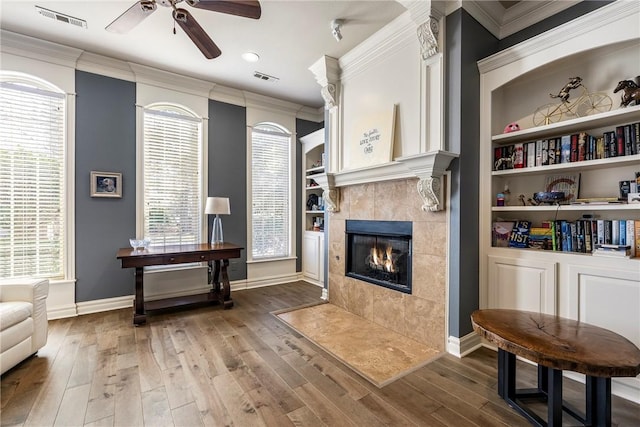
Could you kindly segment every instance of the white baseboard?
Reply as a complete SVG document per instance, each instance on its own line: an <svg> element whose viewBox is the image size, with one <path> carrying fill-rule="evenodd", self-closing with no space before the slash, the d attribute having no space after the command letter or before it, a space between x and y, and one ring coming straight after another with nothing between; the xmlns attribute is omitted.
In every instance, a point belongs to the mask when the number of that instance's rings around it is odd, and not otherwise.
<svg viewBox="0 0 640 427"><path fill-rule="evenodd" d="M319 287L323 287L324 285L325 284L317 280L306 277L303 275L301 275L300 280L305 282Z"/></svg>
<svg viewBox="0 0 640 427"><path fill-rule="evenodd" d="M328 289L327 288L323 288L322 291L321 299L325 301L328 301L329 299Z"/></svg>
<svg viewBox="0 0 640 427"><path fill-rule="evenodd" d="M474 332L472 332L460 338L452 336L448 337L447 347L447 351L451 354L459 358L463 357L481 347L482 345L480 336Z"/></svg>
<svg viewBox="0 0 640 427"><path fill-rule="evenodd" d="M132 308L134 296L132 295L110 298L109 298L76 303L78 315L82 315L126 308Z"/></svg>
<svg viewBox="0 0 640 427"><path fill-rule="evenodd" d="M291 274L280 275L267 277L262 277L255 279L247 279L245 289L249 289L262 287L282 284L294 282L300 280L300 276L296 272ZM232 285L232 290L234 289Z"/></svg>
<svg viewBox="0 0 640 427"><path fill-rule="evenodd" d="M74 317L78 315L75 303L70 305L62 306L59 305L51 308L47 307L47 319L50 320Z"/></svg>

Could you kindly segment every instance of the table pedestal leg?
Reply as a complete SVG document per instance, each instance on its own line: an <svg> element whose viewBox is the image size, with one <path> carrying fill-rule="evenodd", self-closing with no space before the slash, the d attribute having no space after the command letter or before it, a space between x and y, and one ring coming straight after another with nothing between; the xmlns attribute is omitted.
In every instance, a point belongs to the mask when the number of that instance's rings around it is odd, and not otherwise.
<svg viewBox="0 0 640 427"><path fill-rule="evenodd" d="M212 283L213 288L211 292L214 292L225 309L233 308L233 302L230 296L230 284L227 271L229 263L229 259L224 259L222 260L214 260L214 269Z"/></svg>
<svg viewBox="0 0 640 427"><path fill-rule="evenodd" d="M144 304L143 277L144 267L136 267L135 272L135 290L134 311L133 322L135 326L142 324L146 322L146 314Z"/></svg>

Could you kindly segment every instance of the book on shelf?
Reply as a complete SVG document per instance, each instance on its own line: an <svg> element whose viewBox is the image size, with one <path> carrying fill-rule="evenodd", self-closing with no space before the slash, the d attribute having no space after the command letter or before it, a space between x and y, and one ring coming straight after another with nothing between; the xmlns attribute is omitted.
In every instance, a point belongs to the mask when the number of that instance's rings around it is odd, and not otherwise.
<svg viewBox="0 0 640 427"><path fill-rule="evenodd" d="M578 146L577 151L577 161L583 161L587 159L587 147L589 135L585 132L581 132L578 134L578 138L577 142Z"/></svg>
<svg viewBox="0 0 640 427"><path fill-rule="evenodd" d="M570 161L571 149L571 135L563 135L561 138L561 148L560 163L569 163Z"/></svg>
<svg viewBox="0 0 640 427"><path fill-rule="evenodd" d="M524 220L515 221L511 232L509 236L509 247L520 248L528 248L528 243L529 231L531 226L531 222Z"/></svg>
<svg viewBox="0 0 640 427"><path fill-rule="evenodd" d="M632 258L632 257L629 251L610 251L599 249L595 249L592 254L594 256L598 256L616 258L624 258L628 259Z"/></svg>
<svg viewBox="0 0 640 427"><path fill-rule="evenodd" d="M625 202L616 197L595 197L593 198L578 198L571 202L571 204L587 204L596 205L617 204L621 204Z"/></svg>
<svg viewBox="0 0 640 427"><path fill-rule="evenodd" d="M553 250L553 228L535 227L531 227L529 231L529 235L527 243L529 248L532 248L546 250Z"/></svg>
<svg viewBox="0 0 640 427"><path fill-rule="evenodd" d="M638 240L640 236L637 235L636 230L636 226L640 234L640 220L635 220L627 219L626 222L626 242L631 248L630 252L632 257L635 257L636 255L640 255L640 240Z"/></svg>
<svg viewBox="0 0 640 427"><path fill-rule="evenodd" d="M514 221L498 221L493 223L492 238L492 247L509 247L509 237L513 229Z"/></svg>

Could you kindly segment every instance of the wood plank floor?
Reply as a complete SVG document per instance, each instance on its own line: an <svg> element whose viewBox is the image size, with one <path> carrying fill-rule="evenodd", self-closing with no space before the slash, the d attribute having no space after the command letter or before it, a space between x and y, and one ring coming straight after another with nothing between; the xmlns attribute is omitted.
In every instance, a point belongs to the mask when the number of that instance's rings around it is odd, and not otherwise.
<svg viewBox="0 0 640 427"><path fill-rule="evenodd" d="M120 310L51 321L48 343L40 352L1 377L1 425L55 426L278 426L527 426L527 422L499 399L496 392L497 372L496 352L483 348L462 359L447 355L379 390L271 315L272 311L319 301L320 288L301 282L283 285L233 292L234 308L226 311L218 307L199 308L149 316L146 326L132 327L132 310ZM616 426L640 426L640 406L613 396L612 418ZM564 395L574 406L581 407L583 385L565 380ZM533 386L536 378L535 368L521 362L518 369L520 387ZM576 424L569 417L567 425Z"/></svg>

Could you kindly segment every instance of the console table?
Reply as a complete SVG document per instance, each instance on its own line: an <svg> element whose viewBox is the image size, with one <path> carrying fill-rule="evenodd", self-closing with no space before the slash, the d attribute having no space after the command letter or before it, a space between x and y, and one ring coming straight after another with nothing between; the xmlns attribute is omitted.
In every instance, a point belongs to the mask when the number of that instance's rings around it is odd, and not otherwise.
<svg viewBox="0 0 640 427"><path fill-rule="evenodd" d="M586 426L611 426L611 377L634 377L640 374L640 350L626 338L609 330L566 318L534 312L498 309L486 309L473 312L471 318L474 330L484 338L498 346L498 394L510 405L536 426L561 426L563 410ZM562 399L562 369L586 374L586 414L584 418L574 409L565 404ZM538 363L538 389L516 390L516 355ZM547 402L547 423L523 404L525 399L538 399Z"/></svg>
<svg viewBox="0 0 640 427"><path fill-rule="evenodd" d="M135 293L133 322L136 326L146 322L146 310L154 310L198 303L205 303L222 304L226 310L234 305L230 295L230 285L227 270L230 258L240 258L243 247L227 242L215 245L205 244L170 245L145 249L120 248L117 252L117 259L121 260L122 268L135 268ZM190 263L207 262L212 269L211 282L212 287L209 292L193 295L144 302L144 267L159 265L166 265Z"/></svg>

